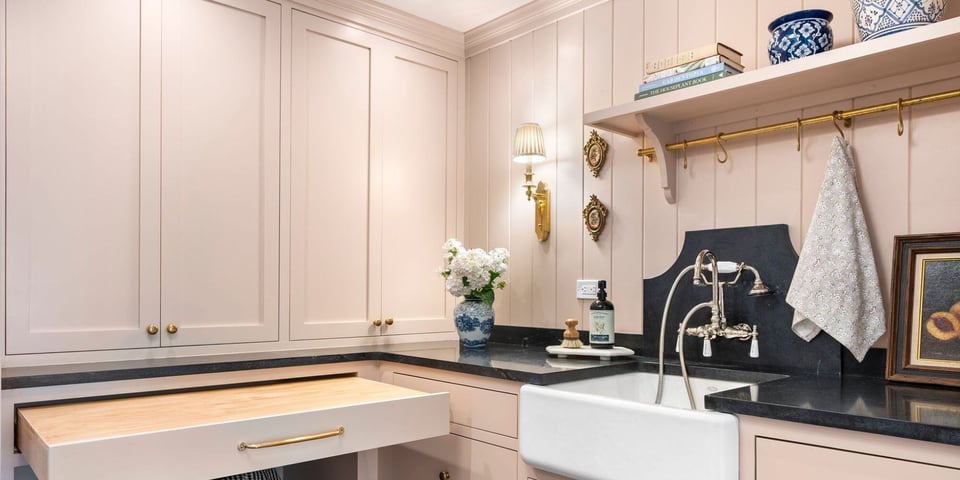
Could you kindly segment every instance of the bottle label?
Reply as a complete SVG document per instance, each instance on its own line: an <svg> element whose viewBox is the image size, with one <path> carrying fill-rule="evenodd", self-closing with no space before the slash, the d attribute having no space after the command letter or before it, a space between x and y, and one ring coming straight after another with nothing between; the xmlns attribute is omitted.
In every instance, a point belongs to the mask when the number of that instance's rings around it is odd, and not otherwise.
<svg viewBox="0 0 960 480"><path fill-rule="evenodd" d="M590 329L589 342L592 344L605 344L609 345L614 343L614 311L610 310L594 310L590 312Z"/></svg>

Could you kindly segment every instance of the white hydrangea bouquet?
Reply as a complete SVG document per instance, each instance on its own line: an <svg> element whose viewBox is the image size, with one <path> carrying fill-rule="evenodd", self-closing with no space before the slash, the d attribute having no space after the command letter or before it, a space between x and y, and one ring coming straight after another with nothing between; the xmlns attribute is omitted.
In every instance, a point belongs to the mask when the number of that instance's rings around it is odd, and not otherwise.
<svg viewBox="0 0 960 480"><path fill-rule="evenodd" d="M443 246L443 257L445 266L440 268L440 273L446 280L446 288L453 296L478 297L488 306L492 306L495 298L495 289L503 289L507 283L502 278L506 271L510 253L505 248L496 248L488 252L478 248L472 249L465 249L461 242L456 239L449 239Z"/></svg>

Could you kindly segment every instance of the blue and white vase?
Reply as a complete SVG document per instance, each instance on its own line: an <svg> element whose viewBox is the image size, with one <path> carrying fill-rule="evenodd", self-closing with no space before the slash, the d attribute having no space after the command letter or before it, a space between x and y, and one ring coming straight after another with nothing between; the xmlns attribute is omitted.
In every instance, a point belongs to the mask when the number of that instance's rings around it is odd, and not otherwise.
<svg viewBox="0 0 960 480"><path fill-rule="evenodd" d="M771 37L768 43L768 51L771 64L776 64L812 55L830 50L833 45L833 34L829 23L833 18L832 13L826 10L811 9L794 12L780 17L769 24L768 29L771 33Z"/></svg>
<svg viewBox="0 0 960 480"><path fill-rule="evenodd" d="M937 22L947 4L947 0L851 0L853 14L862 42L894 33Z"/></svg>
<svg viewBox="0 0 960 480"><path fill-rule="evenodd" d="M478 297L466 296L463 301L455 306L454 313L454 319L461 345L468 348L484 348L492 332L494 321L494 312L492 306L488 306Z"/></svg>

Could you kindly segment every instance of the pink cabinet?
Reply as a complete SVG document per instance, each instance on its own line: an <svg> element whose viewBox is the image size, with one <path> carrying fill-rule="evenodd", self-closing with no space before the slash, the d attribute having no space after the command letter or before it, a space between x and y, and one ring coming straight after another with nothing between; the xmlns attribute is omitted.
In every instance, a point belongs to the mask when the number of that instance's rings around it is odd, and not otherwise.
<svg viewBox="0 0 960 480"><path fill-rule="evenodd" d="M437 271L440 264L439 249L447 238L456 236L457 210L457 117L459 97L458 62L295 9L292 13L291 66L291 111L290 338L301 340L453 331L449 313L454 303Z"/></svg>
<svg viewBox="0 0 960 480"><path fill-rule="evenodd" d="M5 4L5 198L6 354L24 354L278 340L279 265L280 5L266 0L165 0L107 0L96 2L11 0Z"/></svg>
<svg viewBox="0 0 960 480"><path fill-rule="evenodd" d="M852 480L900 480L911 478L929 480L952 480L960 478L960 447L956 446L846 430L747 416L740 416L740 480L786 480L818 478L840 478Z"/></svg>

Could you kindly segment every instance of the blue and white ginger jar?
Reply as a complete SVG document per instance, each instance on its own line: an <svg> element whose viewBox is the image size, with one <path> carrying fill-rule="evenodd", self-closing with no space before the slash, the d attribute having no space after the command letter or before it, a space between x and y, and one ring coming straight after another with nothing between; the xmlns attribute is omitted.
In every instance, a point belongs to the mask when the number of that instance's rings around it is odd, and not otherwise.
<svg viewBox="0 0 960 480"><path fill-rule="evenodd" d="M776 64L812 55L830 50L833 45L833 33L829 23L833 18L833 14L828 10L811 9L794 12L780 17L769 24L768 28L771 33L771 37L768 46L769 57L772 64Z"/></svg>
<svg viewBox="0 0 960 480"><path fill-rule="evenodd" d="M917 27L918 26L938 22L948 0L851 0L853 14L861 40L864 41Z"/></svg>
<svg viewBox="0 0 960 480"><path fill-rule="evenodd" d="M467 296L462 303L457 304L454 310L454 319L461 345L468 348L480 348L485 347L491 335L494 323L494 312L492 307L484 303L480 298Z"/></svg>

